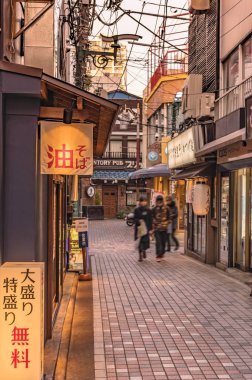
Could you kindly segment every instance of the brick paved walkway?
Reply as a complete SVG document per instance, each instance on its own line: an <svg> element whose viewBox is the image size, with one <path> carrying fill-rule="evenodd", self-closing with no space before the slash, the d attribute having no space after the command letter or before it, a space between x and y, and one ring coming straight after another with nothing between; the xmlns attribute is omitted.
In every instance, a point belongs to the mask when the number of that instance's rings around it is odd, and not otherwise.
<svg viewBox="0 0 252 380"><path fill-rule="evenodd" d="M164 262L158 263L154 261L154 246L149 253L147 260L142 263L137 263L137 255L133 252L132 229L120 221L91 222L91 234L94 274L94 298L95 358L96 380L117 380L121 379L140 380L168 379L172 380L207 379L252 379L252 299L246 286L237 282L218 271L178 253L168 254Z"/></svg>

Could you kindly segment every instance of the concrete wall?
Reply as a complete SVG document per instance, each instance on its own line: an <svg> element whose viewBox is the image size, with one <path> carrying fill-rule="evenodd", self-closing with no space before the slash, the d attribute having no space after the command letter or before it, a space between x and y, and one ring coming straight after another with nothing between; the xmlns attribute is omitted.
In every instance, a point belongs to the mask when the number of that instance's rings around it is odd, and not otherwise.
<svg viewBox="0 0 252 380"><path fill-rule="evenodd" d="M220 3L220 59L223 59L226 55L230 53L234 47L238 45L248 33L251 33L252 29L252 0L244 0L240 1L234 0L221 0Z"/></svg>
<svg viewBox="0 0 252 380"><path fill-rule="evenodd" d="M40 104L40 79L11 73L3 72L0 75L2 103L4 117L0 126L0 143L3 149L3 161L0 157L0 170L2 169L1 177L2 205L0 209L0 218L2 229L0 247L2 253L3 261L46 261L47 255L47 178L40 175L38 156L38 119Z"/></svg>
<svg viewBox="0 0 252 380"><path fill-rule="evenodd" d="M52 7L25 33L25 55L24 64L30 66L42 68L44 72L50 75L54 76L54 66L55 62L54 55L54 8ZM26 3L26 7L25 16L27 22L37 14L45 5L45 3Z"/></svg>

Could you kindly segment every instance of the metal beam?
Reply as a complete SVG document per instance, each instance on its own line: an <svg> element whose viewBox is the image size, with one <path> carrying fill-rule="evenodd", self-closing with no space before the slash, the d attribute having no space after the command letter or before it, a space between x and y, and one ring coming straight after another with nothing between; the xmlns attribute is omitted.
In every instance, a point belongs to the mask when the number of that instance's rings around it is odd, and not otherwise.
<svg viewBox="0 0 252 380"><path fill-rule="evenodd" d="M19 37L20 35L26 31L37 21L54 5L54 0L52 0L31 19L26 25L17 32L15 34L13 38L15 39ZM30 2L32 2L31 0Z"/></svg>

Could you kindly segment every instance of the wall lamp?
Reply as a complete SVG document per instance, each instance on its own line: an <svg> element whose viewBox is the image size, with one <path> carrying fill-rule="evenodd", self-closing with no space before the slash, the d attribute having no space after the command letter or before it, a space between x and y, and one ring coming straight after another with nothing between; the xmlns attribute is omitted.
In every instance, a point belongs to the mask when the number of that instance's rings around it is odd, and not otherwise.
<svg viewBox="0 0 252 380"><path fill-rule="evenodd" d="M67 124L71 124L72 123L72 119L73 111L72 109L65 108L64 110L63 119L63 123Z"/></svg>

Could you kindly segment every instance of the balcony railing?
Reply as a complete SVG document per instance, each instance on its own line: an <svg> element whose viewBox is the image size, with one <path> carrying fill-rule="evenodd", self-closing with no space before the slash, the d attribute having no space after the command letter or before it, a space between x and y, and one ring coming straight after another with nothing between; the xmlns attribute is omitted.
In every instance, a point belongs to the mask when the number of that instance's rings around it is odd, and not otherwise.
<svg viewBox="0 0 252 380"><path fill-rule="evenodd" d="M188 70L188 64L186 55L184 53L176 51L168 51L163 58L154 72L150 80L150 88L151 92L152 90L158 82L159 81L161 77L166 76L178 74L183 74L187 72Z"/></svg>
<svg viewBox="0 0 252 380"><path fill-rule="evenodd" d="M110 159L129 159L136 160L136 152L105 152L103 156L103 158ZM142 158L142 154L140 154L140 159Z"/></svg>
<svg viewBox="0 0 252 380"><path fill-rule="evenodd" d="M215 120L218 120L235 111L241 108L245 107L245 98L252 95L252 77L249 77L242 82L237 86L231 89L223 95L223 96L216 100L215 105Z"/></svg>

